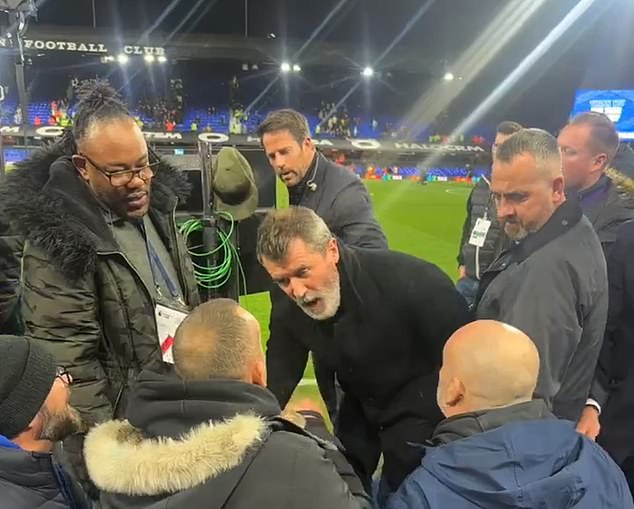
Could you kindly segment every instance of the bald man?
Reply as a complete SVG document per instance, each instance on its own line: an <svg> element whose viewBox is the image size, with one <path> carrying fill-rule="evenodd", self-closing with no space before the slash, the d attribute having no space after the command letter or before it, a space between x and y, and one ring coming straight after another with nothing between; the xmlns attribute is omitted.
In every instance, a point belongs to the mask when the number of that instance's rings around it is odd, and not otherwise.
<svg viewBox="0 0 634 509"><path fill-rule="evenodd" d="M143 372L133 390L124 421L110 421L95 428L86 438L85 455L90 478L101 491L103 507L184 507L191 509L264 507L357 509L370 507L370 502L352 468L333 444L317 440L298 427L280 418L280 410L275 396L266 389L265 363L260 341L260 328L254 317L231 299L216 299L199 306L182 323L175 334L173 352L176 376ZM316 419L310 414L299 419L310 424Z"/></svg>
<svg viewBox="0 0 634 509"><path fill-rule="evenodd" d="M598 509L616 508L632 509L634 505L623 475L616 465L602 449L587 438L575 432L573 423L556 419L542 400L531 399L538 380L540 364L538 351L533 341L518 329L497 321L481 320L467 325L455 332L445 345L438 389L438 404L447 418L438 425L431 440L435 447L428 448L420 466L387 501L386 509L472 509L481 508L494 509L547 507L551 509Z"/></svg>
<svg viewBox="0 0 634 509"><path fill-rule="evenodd" d="M577 201L566 201L560 153L555 138L545 131L534 129L524 129L513 135L498 148L493 166L491 190L499 219L512 243L511 247L500 255L482 277L477 305L477 317L481 319L495 319L515 326L531 337L540 353L541 363L536 392L558 417L577 421L587 400L605 329L608 299L606 265L600 242L589 220L584 217Z"/></svg>

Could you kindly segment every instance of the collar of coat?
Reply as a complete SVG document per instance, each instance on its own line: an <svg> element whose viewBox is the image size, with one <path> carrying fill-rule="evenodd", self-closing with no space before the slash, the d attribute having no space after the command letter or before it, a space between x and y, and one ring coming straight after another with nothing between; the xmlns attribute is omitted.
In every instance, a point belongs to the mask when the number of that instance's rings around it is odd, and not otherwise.
<svg viewBox="0 0 634 509"><path fill-rule="evenodd" d="M340 241L338 241L340 259L337 266L339 271L341 292L341 311L349 311L356 314L363 319L365 311L370 304L382 300L377 288L373 283L373 267L367 264L362 268L363 254L356 249L346 246Z"/></svg>
<svg viewBox="0 0 634 509"><path fill-rule="evenodd" d="M16 165L16 169L9 172L0 188L0 201L3 213L8 219L14 231L45 251L51 259L52 264L68 278L77 278L94 271L97 252L104 244L116 246L95 197L81 180L60 143L52 143L35 151L32 156ZM151 185L150 214L170 213L178 200L184 201L191 190L186 178L173 166L162 159Z"/></svg>
<svg viewBox="0 0 634 509"><path fill-rule="evenodd" d="M262 418L251 415L240 415L218 423L208 422L193 428L179 439L165 438L147 438L127 421L110 421L93 428L86 437L84 451L87 468L91 479L99 489L108 492L133 496L149 496L170 493L175 493L195 487L239 465L251 448L262 443L268 435L268 424Z"/></svg>
<svg viewBox="0 0 634 509"><path fill-rule="evenodd" d="M578 200L567 200L557 208L551 217L539 231L529 235L514 246L511 250L512 261L520 263L525 260L532 254L552 241L566 233L580 221L583 215Z"/></svg>
<svg viewBox="0 0 634 509"><path fill-rule="evenodd" d="M526 402L515 404L507 407L485 410L457 415L440 422L434 432L431 440L434 445L440 445L445 444L480 433L486 432L514 422L544 419L555 419L554 415L549 411L543 400L533 400Z"/></svg>

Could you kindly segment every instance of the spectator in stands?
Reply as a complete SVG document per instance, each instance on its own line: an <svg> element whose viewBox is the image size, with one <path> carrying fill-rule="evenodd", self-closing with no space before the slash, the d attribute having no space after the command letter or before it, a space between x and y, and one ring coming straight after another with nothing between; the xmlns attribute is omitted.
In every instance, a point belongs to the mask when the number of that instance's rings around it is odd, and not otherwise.
<svg viewBox="0 0 634 509"><path fill-rule="evenodd" d="M57 125L57 120L55 116L51 115L48 120L48 122L47 122L49 126L53 126Z"/></svg>
<svg viewBox="0 0 634 509"><path fill-rule="evenodd" d="M559 509L591 509L634 508L633 502L623 477L614 463L600 447L575 432L572 423L555 419L542 400L532 398L537 382L540 362L538 353L531 339L516 328L494 321L478 321L464 327L455 333L445 345L438 389L438 404L447 418L438 425L432 439L435 447L428 448L422 463L387 502L387 509L474 509L478 508L501 509L520 507Z"/></svg>
<svg viewBox="0 0 634 509"><path fill-rule="evenodd" d="M14 125L21 126L22 124L23 118L22 109L19 105L17 107L14 114Z"/></svg>
<svg viewBox="0 0 634 509"><path fill-rule="evenodd" d="M42 122L39 116L36 116L34 119L33 123L34 127L40 127L42 124Z"/></svg>
<svg viewBox="0 0 634 509"><path fill-rule="evenodd" d="M477 310L478 318L499 320L519 328L535 341L542 360L536 395L545 400L558 417L577 421L586 402L603 337L607 314L608 297L605 261L599 240L590 223L575 200L566 201L560 155L555 138L539 129L524 129L513 135L498 148L492 170L491 191L496 207L498 220L513 243L486 271L481 280Z"/></svg>
<svg viewBox="0 0 634 509"><path fill-rule="evenodd" d="M332 232L348 246L387 249L387 240L373 213L367 191L362 182L344 168L329 161L317 151L311 139L306 117L293 110L285 109L269 113L257 130L268 159L275 172L289 190L289 201L291 205L300 205L314 210L326 223ZM317 379L322 397L326 403L331 418L335 423L338 404L338 400L332 371L320 368L320 359L313 357ZM271 292L272 309L271 316L284 315L289 304L280 290L275 287ZM271 319L269 348L275 348L280 334L284 336L289 333L275 330L283 320ZM308 356L308 350L304 349L304 358Z"/></svg>
<svg viewBox="0 0 634 509"><path fill-rule="evenodd" d="M82 90L76 121L71 132L55 145L42 148L7 175L0 188L0 201L6 209L7 219L26 239L22 262L22 313L27 333L52 353L59 364L67 368L77 383L72 394L72 401L89 425L118 416L125 408L129 386L137 373L145 367L163 368L170 352L162 353L155 313L165 309L186 311L198 303L197 288L184 242L177 232L172 216L179 199L185 200L189 188L186 179L172 167L149 152L142 133L113 89L98 82ZM81 468L81 436L74 436L65 443L64 451L69 455L78 476L84 478Z"/></svg>
<svg viewBox="0 0 634 509"><path fill-rule="evenodd" d="M634 384L634 257L634 222L629 222L622 227L610 252L608 263L609 295L609 311L604 343L611 348L602 350L595 380L602 381L607 393L602 400L602 411L600 415L601 427L597 418L595 426L590 427L588 422L579 422L587 428L577 430L594 438L599 432L598 441L622 468L632 492L634 491L634 402L632 395ZM634 191L634 183L630 183L631 187Z"/></svg>
<svg viewBox="0 0 634 509"><path fill-rule="evenodd" d="M411 444L420 444L427 440L440 417L434 396L443 345L450 335L470 319L467 307L447 276L435 266L414 257L388 250L359 250L348 247L337 239L316 212L304 207L292 207L269 212L258 230L257 251L258 258L273 280L288 297L283 313L273 314L271 329L274 334L267 345L267 364L270 377L268 387L277 397L281 405L285 405L302 376L309 350L330 370L335 372L344 393L334 431L345 448L352 464L367 489L382 454L386 490L394 491L420 461L420 448Z"/></svg>
<svg viewBox="0 0 634 509"><path fill-rule="evenodd" d="M92 479L103 492L104 507L147 507L156 505L193 509L214 507L233 508L252 507L309 509L313 508L350 509L370 506L368 497L342 454L330 443L325 443L279 417L281 410L274 396L265 388L266 378L258 321L235 302L228 299L217 299L202 304L181 323L174 339L174 360L177 377L149 372L142 373L132 394L125 421L110 421L92 430L86 440L86 461ZM311 413L308 417L296 416L314 431L318 427L325 431L321 417Z"/></svg>
<svg viewBox="0 0 634 509"><path fill-rule="evenodd" d="M52 452L54 444L81 429L82 425L78 411L69 405L69 386L71 379L65 370L57 368L53 358L45 349L23 337L0 336L0 358L2 362L0 373L0 487L3 509L80 509L89 507L84 495L53 457Z"/></svg>
<svg viewBox="0 0 634 509"><path fill-rule="evenodd" d="M508 240L501 225L497 220L495 206L490 195L490 173L481 177L475 185L468 198L466 207L467 213L463 226L458 256L458 268L459 278L456 287L466 300L469 306L473 306L477 295L478 287L481 276L487 268L508 244ZM492 156L494 160L497 148L512 135L523 128L520 124L510 121L504 121L497 126L495 139L492 148Z"/></svg>

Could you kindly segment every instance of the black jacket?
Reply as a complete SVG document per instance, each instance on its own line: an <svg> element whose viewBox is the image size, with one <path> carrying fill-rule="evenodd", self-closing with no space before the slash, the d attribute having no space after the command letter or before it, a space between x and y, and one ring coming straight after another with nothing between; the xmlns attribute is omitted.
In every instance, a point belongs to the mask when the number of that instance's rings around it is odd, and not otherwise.
<svg viewBox="0 0 634 509"><path fill-rule="evenodd" d="M593 186L578 193L578 197L581 208L592 224L598 236L607 257L612 246L616 240L619 229L624 223L634 219L634 197L620 192L610 177L604 174Z"/></svg>
<svg viewBox="0 0 634 509"><path fill-rule="evenodd" d="M490 195L490 188L487 180L491 177L483 177L476 183L469 196L466 207L467 213L463 226L458 257L457 256L458 265L464 265L467 277L478 281L487 268L502 251L509 241L501 225L498 221L495 205ZM478 219L486 217L491 223L483 246L479 248L469 243L469 239Z"/></svg>
<svg viewBox="0 0 634 509"><path fill-rule="evenodd" d="M88 424L92 424L113 418L124 408L130 381L144 368L162 366L154 312L154 289L147 285L117 242L94 195L80 178L70 159L58 143L40 149L8 174L0 187L0 201L13 232L23 233L25 239L22 260L20 309L26 332L51 353L59 364L69 370L75 382L70 400ZM193 270L183 239L177 232L174 217L177 202L186 198L190 188L185 176L162 160L151 183L149 215L170 254L180 280L186 303L193 309L199 301ZM65 450L78 477L83 479L80 434L65 440Z"/></svg>
<svg viewBox="0 0 634 509"><path fill-rule="evenodd" d="M334 371L344 391L360 401L369 420L377 425L405 412L435 418L438 413L436 402L436 375L441 362L443 346L450 335L470 319L464 299L457 293L448 277L435 266L414 257L394 251L355 249L339 244L340 260L338 264L341 286L341 309L333 319L322 321L314 321L287 297L285 306L272 315L271 336L267 345L268 386L284 407L301 378L309 350Z"/></svg>
<svg viewBox="0 0 634 509"><path fill-rule="evenodd" d="M0 507L8 509L82 509L90 507L81 491L54 461L51 453L32 453L11 447L6 438L0 436Z"/></svg>
<svg viewBox="0 0 634 509"><path fill-rule="evenodd" d="M634 387L634 221L621 227L618 238L611 251L608 263L609 295L609 308L605 339L605 347L602 351L597 371L598 377L607 390L606 397L600 402L604 404L601 416L602 427L599 442L614 458L619 463L634 454L634 444L632 440L634 425L634 402L632 395Z"/></svg>
<svg viewBox="0 0 634 509"><path fill-rule="evenodd" d="M315 158L302 182L295 187L289 189L289 200L291 205L303 206L314 210L324 221L332 232L347 245L358 247L377 249L387 248L387 240L381 228L375 219L367 191L363 183L354 173L328 160L321 153L316 153Z"/></svg>
<svg viewBox="0 0 634 509"><path fill-rule="evenodd" d="M111 421L94 428L86 439L85 456L90 475L96 485L102 490L102 504L105 509L160 508L215 509L279 508L314 509L356 509L369 506L369 500L349 466L334 446L302 432L272 431L269 419L280 414L280 408L272 394L264 388L236 381L224 380L185 382L174 376L145 372L140 376L126 413L127 421ZM338 469L329 458L336 458Z"/></svg>

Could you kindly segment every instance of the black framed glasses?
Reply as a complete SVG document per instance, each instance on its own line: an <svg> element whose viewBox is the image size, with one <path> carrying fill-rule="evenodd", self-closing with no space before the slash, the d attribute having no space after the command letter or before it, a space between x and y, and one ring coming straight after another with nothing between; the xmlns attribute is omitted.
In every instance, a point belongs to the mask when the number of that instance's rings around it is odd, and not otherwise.
<svg viewBox="0 0 634 509"><path fill-rule="evenodd" d="M160 163L159 161L149 162L143 166L129 169L119 170L113 170L109 168L98 165L89 157L82 153L77 154L91 164L94 168L108 179L113 187L124 187L127 185L137 176L143 180L146 181L155 174L155 168L157 168Z"/></svg>
<svg viewBox="0 0 634 509"><path fill-rule="evenodd" d="M64 383L67 385L71 385L73 381L72 375L70 373L66 368L62 367L57 367L56 370L56 378L58 378Z"/></svg>

